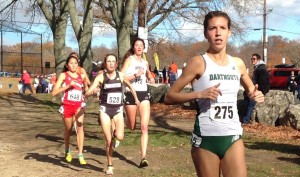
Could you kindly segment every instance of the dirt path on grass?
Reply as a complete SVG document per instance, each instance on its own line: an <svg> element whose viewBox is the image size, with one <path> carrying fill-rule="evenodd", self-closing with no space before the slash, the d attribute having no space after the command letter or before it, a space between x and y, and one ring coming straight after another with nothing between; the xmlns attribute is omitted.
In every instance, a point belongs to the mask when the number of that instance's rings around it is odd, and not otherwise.
<svg viewBox="0 0 300 177"><path fill-rule="evenodd" d="M87 112L85 120L85 136L84 155L88 164L85 166L80 166L77 160L76 151L75 136L72 136L72 152L74 159L71 164L64 162L64 156L63 125L57 112L58 102L52 102L50 95L38 94L27 95L17 94L6 94L0 91L0 176L7 177L64 177L68 176L81 177L105 176L103 171L106 167L106 160L104 148L104 139L97 121L97 115L91 111ZM152 105L152 114L149 127L149 135L148 158L150 166L145 169L138 168L140 160L140 147L137 145L133 145L129 142L139 141L139 139L140 131L129 132L127 129L125 138L121 145L114 153L113 163L115 168L114 172L116 177L175 176L191 177L196 176L192 161L190 155L189 135L193 125L193 121L194 112L190 110L185 110L177 106L167 106L161 105ZM268 153L270 147L265 144L246 142L246 151L247 165L250 166L249 176L256 176L255 169L250 169L257 164L271 163L279 166L295 164L300 164L299 159L300 154L292 154L278 150L279 153ZM179 145L168 144L170 140L166 140L166 145L160 147L155 144L154 138L164 138L163 135L169 132L173 132L183 136L183 141ZM261 136L262 132L254 133L249 130L251 136ZM295 147L298 142L294 141L295 144L290 145ZM288 176L296 176L300 173L295 172L297 174ZM277 147L275 141L273 147ZM281 176L286 176L280 172Z"/></svg>
<svg viewBox="0 0 300 177"><path fill-rule="evenodd" d="M56 108L58 105L51 102L48 95L42 95L2 94L0 97L0 165L1 176L6 177L40 177L91 176L104 176L103 171L106 167L106 160L105 156L103 135L97 121L97 115L90 113L86 114L85 123L85 136L84 155L89 165L84 166L80 166L77 160L76 153L75 136L72 136L72 152L74 159L72 163L68 164L64 161L63 126ZM146 169L139 169L140 155L138 146L127 146L122 144L116 151L113 162L115 167L115 176L154 176L155 171L166 170L171 170L175 167L191 170L190 176L194 176L194 171L191 160L189 156L189 146L173 147L157 147L149 145L148 152L148 159L151 165ZM167 121L158 119L156 120L152 119L149 127L151 133L162 131L168 132L175 131L179 133L186 133L190 131L192 124L192 120L179 122L171 119ZM184 122L187 126L181 126ZM136 134L139 135L139 131L135 131Z"/></svg>

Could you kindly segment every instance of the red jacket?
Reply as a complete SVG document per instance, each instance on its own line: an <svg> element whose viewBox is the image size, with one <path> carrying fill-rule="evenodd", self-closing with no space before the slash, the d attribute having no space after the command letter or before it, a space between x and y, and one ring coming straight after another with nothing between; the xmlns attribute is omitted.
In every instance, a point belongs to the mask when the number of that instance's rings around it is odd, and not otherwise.
<svg viewBox="0 0 300 177"><path fill-rule="evenodd" d="M31 82L31 78L30 74L26 73L23 73L22 78L21 76L21 81L25 84L30 84Z"/></svg>

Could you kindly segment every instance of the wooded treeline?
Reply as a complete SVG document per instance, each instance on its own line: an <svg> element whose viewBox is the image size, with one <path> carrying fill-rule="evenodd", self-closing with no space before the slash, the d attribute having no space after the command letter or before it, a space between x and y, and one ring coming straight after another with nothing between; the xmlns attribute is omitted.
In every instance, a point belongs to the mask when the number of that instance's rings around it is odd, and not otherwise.
<svg viewBox="0 0 300 177"><path fill-rule="evenodd" d="M190 43L173 43L162 40L157 43L154 43L150 45L146 56L149 63L152 67L153 70L155 65L153 54L156 52L159 58L159 69L161 69L165 66L169 66L173 60L177 63L179 68L182 68L184 63L188 62L189 58L202 53L205 52L208 47L208 43L206 41L202 41ZM268 39L268 60L267 67L271 68L278 64L282 64L282 58L285 58L286 62L294 64L298 67L300 67L300 43L296 40L289 40L280 36L270 36ZM33 73L40 73L40 66L45 67L45 62L50 62L50 68L55 68L54 46L53 42L47 42L42 45L42 63L40 59L41 48L39 43L27 42L22 44L23 54L23 68L29 70ZM240 46L229 44L227 48L228 53L233 56L237 56L243 59L250 72L252 71L252 66L250 59L253 52L262 55L262 43L259 41L249 41ZM20 43L12 46L3 46L3 65L4 71L15 72L20 70L21 60L21 48ZM94 62L103 61L104 56L110 53L117 54L118 50L117 48L107 48L106 46L92 47L93 59ZM71 48L66 48L66 54L75 51ZM52 72L53 70L49 69L45 69L43 74L49 74L46 72Z"/></svg>

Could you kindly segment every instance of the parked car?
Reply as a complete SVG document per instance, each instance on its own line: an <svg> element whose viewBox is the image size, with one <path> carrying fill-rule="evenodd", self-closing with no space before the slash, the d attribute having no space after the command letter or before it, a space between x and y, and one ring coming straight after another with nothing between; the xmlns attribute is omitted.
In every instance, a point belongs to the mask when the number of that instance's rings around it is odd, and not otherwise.
<svg viewBox="0 0 300 177"><path fill-rule="evenodd" d="M291 74L291 71L294 71L295 77L297 77L300 70L300 69L295 67L295 65L291 64L279 64L281 65L277 65L273 68L268 70L270 78L270 86L272 90L272 88L279 89L288 89L288 80Z"/></svg>

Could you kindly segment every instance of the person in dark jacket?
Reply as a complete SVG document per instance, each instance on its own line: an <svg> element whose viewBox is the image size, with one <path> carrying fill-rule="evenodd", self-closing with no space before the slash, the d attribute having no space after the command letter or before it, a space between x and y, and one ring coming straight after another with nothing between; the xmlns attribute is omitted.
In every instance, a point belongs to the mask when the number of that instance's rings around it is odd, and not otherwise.
<svg viewBox="0 0 300 177"><path fill-rule="evenodd" d="M162 71L163 79L163 83L168 84L167 77L167 70L165 65Z"/></svg>
<svg viewBox="0 0 300 177"><path fill-rule="evenodd" d="M270 80L269 76L265 62L261 60L261 56L258 54L252 54L251 61L254 66L253 76L252 77L252 81L254 85L258 84L258 90L262 92L265 95L269 92L270 88ZM243 122L242 123L246 124L250 123L250 118L256 104L256 103L246 98L247 104L247 109L246 113L243 118Z"/></svg>
<svg viewBox="0 0 300 177"><path fill-rule="evenodd" d="M289 91L293 93L294 96L295 94L295 90L296 92L297 86L296 79L294 71L291 71L291 74L288 79L288 87Z"/></svg>
<svg viewBox="0 0 300 177"><path fill-rule="evenodd" d="M300 71L298 71L297 74L295 72L294 74L298 75L296 76L294 81L296 82L294 82L296 86L295 85L296 88L295 89L297 90L297 94L296 98L300 100Z"/></svg>

